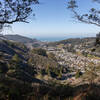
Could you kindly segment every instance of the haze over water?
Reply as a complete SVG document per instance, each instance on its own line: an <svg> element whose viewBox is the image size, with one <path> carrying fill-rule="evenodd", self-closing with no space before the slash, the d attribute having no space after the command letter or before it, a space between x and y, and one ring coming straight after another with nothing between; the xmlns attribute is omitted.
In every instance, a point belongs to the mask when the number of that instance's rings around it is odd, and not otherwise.
<svg viewBox="0 0 100 100"><path fill-rule="evenodd" d="M47 42L51 42L63 40L71 38L79 38L92 37L96 37L96 34L98 33L94 33L88 34L89 33L85 34L87 33L83 34L66 34L62 36L52 36L54 35L48 36L40 36L28 35L24 35L30 38L34 38L41 41Z"/></svg>

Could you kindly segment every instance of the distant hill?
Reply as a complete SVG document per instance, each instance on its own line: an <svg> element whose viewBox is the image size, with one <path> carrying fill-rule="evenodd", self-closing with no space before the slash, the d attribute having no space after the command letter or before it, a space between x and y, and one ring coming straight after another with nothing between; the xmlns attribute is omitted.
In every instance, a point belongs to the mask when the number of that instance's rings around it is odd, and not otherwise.
<svg viewBox="0 0 100 100"><path fill-rule="evenodd" d="M40 47L42 44L42 42L36 39L32 39L24 36L18 35L4 35L5 38L9 40L15 41L16 42L20 42L24 44L28 47L30 48L35 47Z"/></svg>
<svg viewBox="0 0 100 100"><path fill-rule="evenodd" d="M18 42L24 43L28 43L37 42L37 40L36 39L32 39L24 36L18 35L5 35L4 38L5 36L8 40L12 40Z"/></svg>
<svg viewBox="0 0 100 100"><path fill-rule="evenodd" d="M89 43L94 44L95 43L95 39L97 38L93 37L89 37L87 38L71 38L64 40L63 40L56 42L51 42L47 44L50 46L54 46L62 44L66 45L67 44L78 45L82 43L91 42Z"/></svg>
<svg viewBox="0 0 100 100"><path fill-rule="evenodd" d="M6 37L0 34L0 40L7 40Z"/></svg>

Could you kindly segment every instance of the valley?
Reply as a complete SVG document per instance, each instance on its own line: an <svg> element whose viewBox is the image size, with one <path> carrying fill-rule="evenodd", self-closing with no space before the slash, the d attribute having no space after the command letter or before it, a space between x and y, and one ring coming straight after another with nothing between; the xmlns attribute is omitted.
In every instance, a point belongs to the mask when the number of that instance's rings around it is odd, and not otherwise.
<svg viewBox="0 0 100 100"><path fill-rule="evenodd" d="M80 87L86 85L86 90L88 86L93 83L99 86L100 84L100 58L99 51L100 49L97 43L97 46L95 41L96 39L97 38L69 39L56 42L44 42L38 41L43 45L38 45L38 44L34 46L33 45L29 46L29 44L35 44L37 40L32 39L21 36L17 36L17 35L13 36L9 35L11 36L8 38L4 36L0 36L0 88L4 88L6 90L7 88L7 93L9 93L15 89L15 90L20 87L20 89L16 91L20 91L20 94L25 95L29 93L35 94L34 95L28 97L38 97L35 95L42 95L43 98L46 95L53 97L54 97L52 93L54 91L60 95L55 97L57 97L62 96L64 93L64 96L69 95L67 97L68 99L70 95L72 98L75 91L80 91L79 85ZM62 92L55 90L59 88L62 88ZM21 41L17 41L16 36L20 38ZM26 90L25 93L23 92L23 88L27 89ZM3 93L4 95L5 91L1 91L1 95ZM8 94L3 97L2 98L6 97L7 99L8 95ZM37 88L34 93L32 89L36 89ZM12 40L12 38L14 39L15 38L16 40ZM67 88L71 89L67 90ZM71 90L72 92L71 94L70 92ZM70 93L70 94L65 94L68 93ZM66 93L64 91L67 91ZM37 100L39 99L34 99Z"/></svg>

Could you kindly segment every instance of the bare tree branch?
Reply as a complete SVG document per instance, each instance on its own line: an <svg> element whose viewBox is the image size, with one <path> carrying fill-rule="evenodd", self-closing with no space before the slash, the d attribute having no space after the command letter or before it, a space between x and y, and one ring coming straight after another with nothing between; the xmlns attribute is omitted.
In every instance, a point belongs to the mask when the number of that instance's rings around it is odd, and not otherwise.
<svg viewBox="0 0 100 100"><path fill-rule="evenodd" d="M89 14L82 14L82 15L78 13L77 9L78 7L79 6L75 3L77 3L76 0L70 0L70 2L68 2L68 9L72 9L71 10L73 13L75 17L75 18L81 22L83 22L89 24L93 24L99 27L100 27L100 10L96 10L95 8L91 8L89 12L87 13ZM100 3L100 0L91 0L98 3Z"/></svg>

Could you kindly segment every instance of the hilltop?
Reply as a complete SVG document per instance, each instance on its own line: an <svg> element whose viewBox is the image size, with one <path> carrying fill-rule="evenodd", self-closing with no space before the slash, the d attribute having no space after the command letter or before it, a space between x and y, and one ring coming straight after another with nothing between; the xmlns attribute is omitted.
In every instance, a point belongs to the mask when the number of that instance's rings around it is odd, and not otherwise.
<svg viewBox="0 0 100 100"><path fill-rule="evenodd" d="M9 40L12 40L17 42L26 43L30 43L37 42L37 40L36 39L32 39L24 36L19 35L15 34L17 35L5 35L3 36Z"/></svg>
<svg viewBox="0 0 100 100"><path fill-rule="evenodd" d="M90 37L86 38L71 38L59 41L55 42L51 42L47 44L50 46L55 46L60 44L67 45L67 44L78 45L82 43L87 43L88 42L92 44L93 45L94 45L96 38L97 37Z"/></svg>
<svg viewBox="0 0 100 100"><path fill-rule="evenodd" d="M37 47L41 47L44 43L36 39L32 39L25 36L17 35L18 34L14 35L0 35L0 39L7 40L9 40L17 42L22 43L28 47L29 48Z"/></svg>

